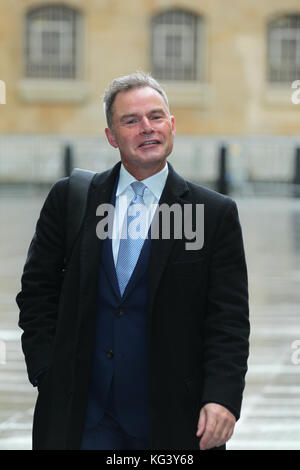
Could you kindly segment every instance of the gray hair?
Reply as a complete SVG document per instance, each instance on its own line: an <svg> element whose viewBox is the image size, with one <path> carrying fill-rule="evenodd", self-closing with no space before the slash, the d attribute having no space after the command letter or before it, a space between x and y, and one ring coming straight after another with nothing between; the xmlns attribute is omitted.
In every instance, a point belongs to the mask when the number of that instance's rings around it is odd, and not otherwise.
<svg viewBox="0 0 300 470"><path fill-rule="evenodd" d="M132 89L147 87L151 87L159 93L160 93L164 100L168 108L169 108L168 98L165 92L160 85L149 73L139 71L132 74L119 77L114 79L106 90L103 99L104 105L104 109L108 126L111 130L113 127L112 123L113 107L114 101L118 93L124 91L128 91Z"/></svg>

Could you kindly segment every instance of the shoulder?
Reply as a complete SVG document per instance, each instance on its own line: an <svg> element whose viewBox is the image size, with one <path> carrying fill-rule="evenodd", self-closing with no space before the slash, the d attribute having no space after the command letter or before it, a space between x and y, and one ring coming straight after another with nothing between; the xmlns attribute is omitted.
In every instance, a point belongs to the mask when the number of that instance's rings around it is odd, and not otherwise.
<svg viewBox="0 0 300 470"><path fill-rule="evenodd" d="M183 203L192 204L203 204L206 215L213 217L222 217L228 213L238 212L235 201L231 197L222 194L214 190L187 180L176 172L171 164L169 162L169 177L167 181L169 181L169 186L174 194L178 194L180 199Z"/></svg>
<svg viewBox="0 0 300 470"><path fill-rule="evenodd" d="M39 220L39 224L43 223L43 221L50 221L48 220L58 221L62 220L66 214L66 203L68 195L68 190L69 178L65 177L58 180L52 184L46 195L42 206L40 211Z"/></svg>
<svg viewBox="0 0 300 470"><path fill-rule="evenodd" d="M171 188L174 193L180 195L181 198L192 203L206 204L210 206L209 207L218 209L219 207L230 206L235 204L233 200L229 196L221 194L214 190L188 180L176 172L172 165L168 162L169 170L169 176L167 182Z"/></svg>
<svg viewBox="0 0 300 470"><path fill-rule="evenodd" d="M186 180L188 191L187 197L190 201L194 203L203 204L207 212L214 214L220 214L225 215L228 213L234 212L237 210L236 203L232 198L226 195L221 194L216 191L201 185L197 184L191 182Z"/></svg>
<svg viewBox="0 0 300 470"><path fill-rule="evenodd" d="M67 194L69 182L69 177L65 177L63 178L62 178L53 183L51 187L50 186L49 195L51 197L56 197L61 195L65 196Z"/></svg>
<svg viewBox="0 0 300 470"><path fill-rule="evenodd" d="M64 206L67 199L68 190L69 184L69 177L65 177L60 179L53 183L50 189L46 198L45 203L47 205L57 205L61 207Z"/></svg>

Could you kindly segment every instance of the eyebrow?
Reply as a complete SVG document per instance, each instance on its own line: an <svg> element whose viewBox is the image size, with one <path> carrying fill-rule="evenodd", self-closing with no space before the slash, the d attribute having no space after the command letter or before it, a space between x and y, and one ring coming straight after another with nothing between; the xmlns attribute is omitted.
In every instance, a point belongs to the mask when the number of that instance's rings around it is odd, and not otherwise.
<svg viewBox="0 0 300 470"><path fill-rule="evenodd" d="M120 122L122 122L127 119L140 116L139 115L139 113L133 113L129 114L126 114L122 116L121 115ZM167 114L163 108L156 108L152 110L148 113L148 114L163 113L165 115Z"/></svg>
<svg viewBox="0 0 300 470"><path fill-rule="evenodd" d="M136 117L139 115L136 113L132 113L134 114L126 114L122 116L121 115L120 121L123 121L130 118Z"/></svg>

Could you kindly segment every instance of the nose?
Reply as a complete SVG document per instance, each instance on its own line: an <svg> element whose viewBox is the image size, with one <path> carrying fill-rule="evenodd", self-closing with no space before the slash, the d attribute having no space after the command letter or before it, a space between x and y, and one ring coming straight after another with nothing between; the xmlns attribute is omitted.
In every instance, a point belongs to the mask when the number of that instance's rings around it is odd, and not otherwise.
<svg viewBox="0 0 300 470"><path fill-rule="evenodd" d="M142 133L149 134L153 132L153 128L151 122L147 117L143 117L143 119L141 121L141 127Z"/></svg>

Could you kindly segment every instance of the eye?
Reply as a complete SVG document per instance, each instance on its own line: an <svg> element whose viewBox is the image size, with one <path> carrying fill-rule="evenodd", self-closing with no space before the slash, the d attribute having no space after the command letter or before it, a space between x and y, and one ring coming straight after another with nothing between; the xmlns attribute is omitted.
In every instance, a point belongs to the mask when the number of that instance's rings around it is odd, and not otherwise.
<svg viewBox="0 0 300 470"><path fill-rule="evenodd" d="M160 115L153 115L152 118L152 120L158 120L159 119L163 117Z"/></svg>
<svg viewBox="0 0 300 470"><path fill-rule="evenodd" d="M140 120L140 118L138 117L132 117L128 118L125 122L125 124L128 126L133 126L137 124Z"/></svg>

